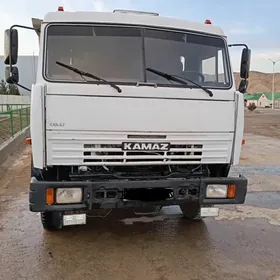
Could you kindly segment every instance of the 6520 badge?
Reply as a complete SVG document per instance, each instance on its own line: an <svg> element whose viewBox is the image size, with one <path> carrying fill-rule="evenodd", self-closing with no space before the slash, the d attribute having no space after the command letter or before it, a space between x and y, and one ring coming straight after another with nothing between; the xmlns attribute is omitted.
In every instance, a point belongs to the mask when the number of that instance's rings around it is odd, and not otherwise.
<svg viewBox="0 0 280 280"><path fill-rule="evenodd" d="M170 149L170 143L166 142L123 142L122 145L122 150L127 151L169 151Z"/></svg>

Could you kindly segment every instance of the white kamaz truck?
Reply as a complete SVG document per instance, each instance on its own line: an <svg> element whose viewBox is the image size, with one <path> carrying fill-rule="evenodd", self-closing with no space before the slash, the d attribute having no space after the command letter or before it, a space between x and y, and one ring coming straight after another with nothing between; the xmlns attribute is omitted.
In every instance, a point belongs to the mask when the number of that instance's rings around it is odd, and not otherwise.
<svg viewBox="0 0 280 280"><path fill-rule="evenodd" d="M228 45L226 36L220 28L212 25L210 20L200 23L163 17L155 13L121 10L110 13L96 12L64 12L61 6L56 12L47 13L43 20L33 19L33 27L15 25L5 32L5 49L6 81L19 85L19 72L16 66L18 58L18 28L33 29L38 35L40 48L37 70L36 81L31 90L31 125L32 165L29 204L31 212L40 212L43 226L47 230L59 229L68 225L86 224L87 213L95 209L132 208L145 208L179 205L186 219L195 220L205 217L218 215L218 206L222 204L243 204L247 193L247 179L242 176L228 177L230 167L239 163L242 145L244 122L244 102L243 95L248 85L251 50L244 44ZM229 46L243 46L240 64L240 87L236 89L229 54Z"/></svg>

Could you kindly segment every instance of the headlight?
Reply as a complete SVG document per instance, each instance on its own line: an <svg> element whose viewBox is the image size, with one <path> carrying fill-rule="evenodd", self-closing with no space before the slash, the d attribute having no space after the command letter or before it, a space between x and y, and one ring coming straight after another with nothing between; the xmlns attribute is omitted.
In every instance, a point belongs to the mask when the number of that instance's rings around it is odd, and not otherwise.
<svg viewBox="0 0 280 280"><path fill-rule="evenodd" d="M206 189L206 197L209 198L227 198L227 190L228 186L226 185L208 185Z"/></svg>
<svg viewBox="0 0 280 280"><path fill-rule="evenodd" d="M56 191L56 203L59 204L81 203L82 201L82 189L80 188L58 188Z"/></svg>

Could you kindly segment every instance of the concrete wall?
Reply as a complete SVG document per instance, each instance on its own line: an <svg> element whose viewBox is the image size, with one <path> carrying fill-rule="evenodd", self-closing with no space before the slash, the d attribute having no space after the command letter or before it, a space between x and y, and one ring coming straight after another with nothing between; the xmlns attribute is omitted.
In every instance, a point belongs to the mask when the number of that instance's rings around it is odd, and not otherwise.
<svg viewBox="0 0 280 280"><path fill-rule="evenodd" d="M254 103L258 108L258 100L248 100L247 103L247 108L250 104Z"/></svg>
<svg viewBox="0 0 280 280"><path fill-rule="evenodd" d="M270 105L272 102L266 98L266 97L264 94L259 98L258 103L258 107L262 108L266 108L265 107Z"/></svg>
<svg viewBox="0 0 280 280"><path fill-rule="evenodd" d="M10 109L19 109L23 106L11 106L9 107L4 104L10 104L8 105L15 104L30 105L31 99L31 97L29 96L24 96L4 95L0 95L0 112L6 111Z"/></svg>
<svg viewBox="0 0 280 280"><path fill-rule="evenodd" d="M275 108L280 108L280 99L276 99L278 100L275 100L274 105Z"/></svg>
<svg viewBox="0 0 280 280"><path fill-rule="evenodd" d="M11 155L14 151L25 143L25 139L26 137L30 137L30 131L29 127L19 132L13 137L15 138L11 138L7 141L3 143L5 144L0 145L0 165L7 159L9 155Z"/></svg>
<svg viewBox="0 0 280 280"><path fill-rule="evenodd" d="M18 67L19 71L19 84L20 84L28 88L31 88L32 83L35 83L36 78L36 74L37 62L38 58L39 57L30 55L31 56L19 56L18 58L18 62L16 66ZM6 66L3 61L3 56L0 56L0 80L3 79L5 80L5 68ZM30 92L23 89L19 87L18 89L22 95L30 95Z"/></svg>
<svg viewBox="0 0 280 280"><path fill-rule="evenodd" d="M0 95L0 104L30 104L30 96L23 96L7 95Z"/></svg>

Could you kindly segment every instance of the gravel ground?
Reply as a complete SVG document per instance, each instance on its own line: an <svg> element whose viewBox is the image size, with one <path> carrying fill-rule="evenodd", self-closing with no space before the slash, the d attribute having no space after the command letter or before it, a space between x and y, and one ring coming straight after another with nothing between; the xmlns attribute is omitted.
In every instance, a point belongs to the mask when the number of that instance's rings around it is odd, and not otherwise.
<svg viewBox="0 0 280 280"><path fill-rule="evenodd" d="M219 218L206 218L202 223L185 222L178 207L165 207L157 216L139 216L130 211L114 211L105 218L90 218L87 225L74 228L66 228L56 233L46 232L42 229L38 214L29 212L28 205L28 186L30 179L30 148L26 147L12 155L0 168L0 279L6 280L15 279L87 279L106 280L115 279L178 280L229 279L280 280L280 173L280 148L279 133L276 129L280 115L252 112L246 119L246 144L243 149L240 165L232 169L232 173L240 172L249 177L249 191L245 205L221 207Z"/></svg>
<svg viewBox="0 0 280 280"><path fill-rule="evenodd" d="M252 112L248 111L245 112L245 132L247 133L271 137L278 139L280 139L280 109L274 109L276 110L268 109L256 109L256 110Z"/></svg>

